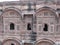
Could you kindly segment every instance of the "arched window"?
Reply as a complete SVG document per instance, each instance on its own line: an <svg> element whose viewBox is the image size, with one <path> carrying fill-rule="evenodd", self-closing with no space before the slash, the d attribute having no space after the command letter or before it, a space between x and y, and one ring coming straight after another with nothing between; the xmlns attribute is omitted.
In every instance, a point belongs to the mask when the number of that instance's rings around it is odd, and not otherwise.
<svg viewBox="0 0 60 45"><path fill-rule="evenodd" d="M46 24L44 24L44 28L43 29L44 31L48 31L48 25Z"/></svg>
<svg viewBox="0 0 60 45"><path fill-rule="evenodd" d="M11 23L10 26L10 30L14 30L15 27L13 26L15 26L14 23Z"/></svg>
<svg viewBox="0 0 60 45"><path fill-rule="evenodd" d="M31 24L29 22L27 25L27 30L31 30Z"/></svg>

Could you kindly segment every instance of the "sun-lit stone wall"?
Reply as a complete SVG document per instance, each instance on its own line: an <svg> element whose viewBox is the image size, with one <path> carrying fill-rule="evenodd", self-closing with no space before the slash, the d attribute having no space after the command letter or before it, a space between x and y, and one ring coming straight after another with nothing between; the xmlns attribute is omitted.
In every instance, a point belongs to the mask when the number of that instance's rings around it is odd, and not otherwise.
<svg viewBox="0 0 60 45"><path fill-rule="evenodd" d="M47 42L44 41L49 41L46 39L48 39L54 42L54 43L59 42L60 42L60 13L59 15L60 11L60 4L58 4L58 0L53 0L55 1L51 0L46 0L48 1L44 0L29 0L31 1L27 0L20 0L20 1L6 2L1 2L0 5L0 41L3 42L3 45L7 45L9 43L10 45L11 42L11 40L9 41L8 39L13 39L18 40L20 40L17 42L21 41L23 43L28 42L29 43L34 42L38 42L35 44L39 45L41 43L41 45L42 45L42 42L39 43L38 44L39 40L42 41L39 39L45 39L43 40L44 44L43 45L46 43L48 44ZM10 24L13 23L14 25L14 30L10 30ZM7 42L6 43L3 41L7 40ZM14 44L15 42L14 43L13 40L12 40L12 41ZM16 43L17 44L15 45L20 45L18 44ZM30 26L28 26L29 23ZM29 27L29 31L28 28L27 27ZM31 26L31 30L30 28ZM49 45L51 44L49 43Z"/></svg>

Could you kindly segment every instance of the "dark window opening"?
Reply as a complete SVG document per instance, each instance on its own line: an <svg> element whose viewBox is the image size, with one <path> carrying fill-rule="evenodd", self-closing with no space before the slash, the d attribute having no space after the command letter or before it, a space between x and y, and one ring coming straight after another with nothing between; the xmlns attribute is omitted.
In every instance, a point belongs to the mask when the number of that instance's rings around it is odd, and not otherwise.
<svg viewBox="0 0 60 45"><path fill-rule="evenodd" d="M27 25L27 30L31 30L31 24L29 22Z"/></svg>
<svg viewBox="0 0 60 45"><path fill-rule="evenodd" d="M11 45L14 45L12 42Z"/></svg>
<svg viewBox="0 0 60 45"><path fill-rule="evenodd" d="M48 25L46 24L44 24L44 28L43 29L44 31L48 31Z"/></svg>
<svg viewBox="0 0 60 45"><path fill-rule="evenodd" d="M60 18L60 14L59 12L59 16Z"/></svg>
<svg viewBox="0 0 60 45"><path fill-rule="evenodd" d="M60 11L60 8L57 8L57 11Z"/></svg>
<svg viewBox="0 0 60 45"><path fill-rule="evenodd" d="M10 30L14 30L14 24L12 22L10 25Z"/></svg>
<svg viewBox="0 0 60 45"><path fill-rule="evenodd" d="M0 11L2 11L1 9Z"/></svg>

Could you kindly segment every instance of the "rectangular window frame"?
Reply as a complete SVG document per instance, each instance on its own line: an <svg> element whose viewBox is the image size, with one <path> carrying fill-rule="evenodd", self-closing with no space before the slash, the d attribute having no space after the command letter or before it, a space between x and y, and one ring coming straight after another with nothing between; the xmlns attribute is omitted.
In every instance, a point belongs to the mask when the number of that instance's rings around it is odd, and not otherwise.
<svg viewBox="0 0 60 45"><path fill-rule="evenodd" d="M42 32L43 30L42 31L43 27L42 29L42 24L39 24L38 27L39 32ZM41 28L41 29L40 30L40 28Z"/></svg>
<svg viewBox="0 0 60 45"><path fill-rule="evenodd" d="M54 31L54 25L51 25L50 28L50 32L53 33Z"/></svg>

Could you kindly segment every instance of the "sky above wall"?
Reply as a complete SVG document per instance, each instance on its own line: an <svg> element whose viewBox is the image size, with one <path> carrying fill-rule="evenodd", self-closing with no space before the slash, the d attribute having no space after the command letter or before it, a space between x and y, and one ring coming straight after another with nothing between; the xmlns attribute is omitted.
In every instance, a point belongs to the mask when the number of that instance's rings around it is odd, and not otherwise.
<svg viewBox="0 0 60 45"><path fill-rule="evenodd" d="M18 0L0 0L0 2L9 1L20 1Z"/></svg>

